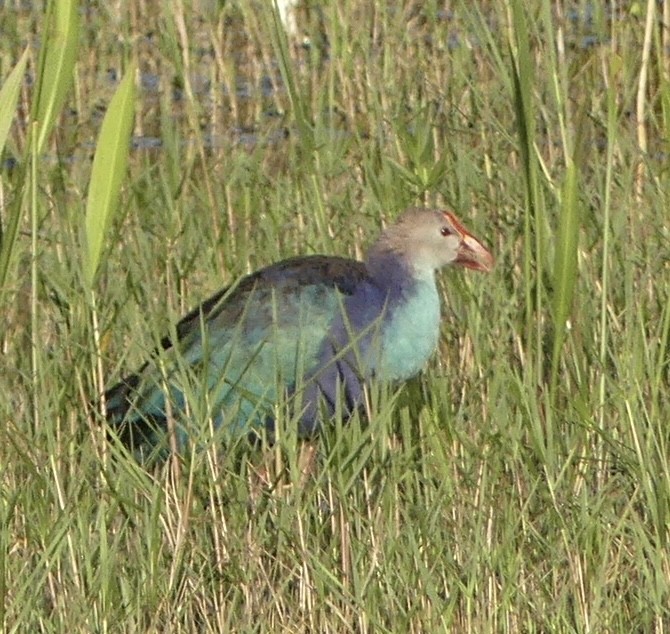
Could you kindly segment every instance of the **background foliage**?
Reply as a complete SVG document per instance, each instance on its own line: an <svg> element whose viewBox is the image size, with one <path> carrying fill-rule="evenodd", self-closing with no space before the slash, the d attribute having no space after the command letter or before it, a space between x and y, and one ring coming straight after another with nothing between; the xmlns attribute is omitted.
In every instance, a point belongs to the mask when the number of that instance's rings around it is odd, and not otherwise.
<svg viewBox="0 0 670 634"><path fill-rule="evenodd" d="M507 2L307 1L300 4L294 31L286 32L269 2L136 1L114 5L55 0L46 4L5 1L0 19L0 147L4 146L0 192L0 345L0 614L6 631L667 632L670 628L670 437L670 237L668 226L670 110L670 3ZM489 277L450 271L444 275L444 323L441 350L420 379L371 403L371 424L330 429L316 446L316 470L304 476L300 448L289 435L271 451L212 448L149 473L107 444L94 403L101 391L141 361L180 314L238 276L283 257L313 251L360 256L382 225L409 204L448 204L493 248L498 264ZM134 109L131 147L120 141Z"/></svg>

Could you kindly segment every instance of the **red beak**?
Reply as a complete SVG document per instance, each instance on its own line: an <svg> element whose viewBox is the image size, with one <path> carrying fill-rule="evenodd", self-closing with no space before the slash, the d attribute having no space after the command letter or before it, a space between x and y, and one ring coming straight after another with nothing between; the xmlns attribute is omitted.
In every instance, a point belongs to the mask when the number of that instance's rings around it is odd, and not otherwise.
<svg viewBox="0 0 670 634"><path fill-rule="evenodd" d="M457 257L453 262L470 269L479 271L488 272L493 268L494 263L494 259L491 253L479 240L469 233L456 217L447 211L447 215L461 237L461 242L459 246Z"/></svg>
<svg viewBox="0 0 670 634"><path fill-rule="evenodd" d="M476 238L466 232L462 234L462 238L455 263L474 270L488 272L493 268L494 263L494 259L490 251Z"/></svg>

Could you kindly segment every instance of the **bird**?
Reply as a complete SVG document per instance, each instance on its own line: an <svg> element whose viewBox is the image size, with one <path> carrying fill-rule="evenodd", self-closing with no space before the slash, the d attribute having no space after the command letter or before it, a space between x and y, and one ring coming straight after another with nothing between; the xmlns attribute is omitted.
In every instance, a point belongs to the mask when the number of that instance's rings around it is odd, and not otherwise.
<svg viewBox="0 0 670 634"><path fill-rule="evenodd" d="M124 446L140 457L183 449L199 435L193 423L195 400L204 405L208 423L229 437L252 433L272 438L275 432L277 403L289 403L299 439L316 437L326 421L338 415L346 420L363 407L365 388L373 381L399 384L418 374L438 347L441 318L436 272L449 264L487 273L495 263L491 251L467 230L451 209L409 208L383 230L362 261L331 255L298 255L267 266L224 288L185 315L162 341L156 352L136 371L109 388L103 398L107 426Z"/></svg>

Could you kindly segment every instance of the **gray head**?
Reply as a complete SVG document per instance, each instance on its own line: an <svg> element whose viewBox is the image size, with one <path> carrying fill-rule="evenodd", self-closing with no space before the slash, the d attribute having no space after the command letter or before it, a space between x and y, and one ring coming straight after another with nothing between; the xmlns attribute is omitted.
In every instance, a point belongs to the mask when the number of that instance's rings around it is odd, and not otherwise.
<svg viewBox="0 0 670 634"><path fill-rule="evenodd" d="M375 262L382 262L392 255L403 261L417 277L428 277L433 275L435 271L451 263L475 270L490 271L493 265L493 257L489 250L465 228L452 212L445 210L415 208L407 210L398 218L396 222L385 229L377 241L371 248L366 259L369 268L376 269Z"/></svg>

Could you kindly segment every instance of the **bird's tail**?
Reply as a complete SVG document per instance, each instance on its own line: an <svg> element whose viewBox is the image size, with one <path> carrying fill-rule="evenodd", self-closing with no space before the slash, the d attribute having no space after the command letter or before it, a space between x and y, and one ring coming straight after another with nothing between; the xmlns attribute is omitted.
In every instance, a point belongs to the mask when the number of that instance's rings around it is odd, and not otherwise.
<svg viewBox="0 0 670 634"><path fill-rule="evenodd" d="M135 454L146 454L154 449L159 440L161 430L165 430L167 426L167 421L163 413L147 415L140 410L136 405L141 379L140 373L127 376L104 393L106 413L106 420L109 428L125 447Z"/></svg>

